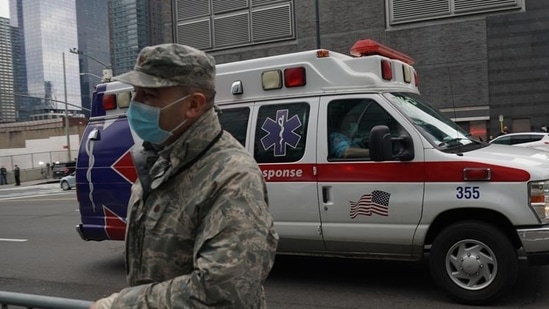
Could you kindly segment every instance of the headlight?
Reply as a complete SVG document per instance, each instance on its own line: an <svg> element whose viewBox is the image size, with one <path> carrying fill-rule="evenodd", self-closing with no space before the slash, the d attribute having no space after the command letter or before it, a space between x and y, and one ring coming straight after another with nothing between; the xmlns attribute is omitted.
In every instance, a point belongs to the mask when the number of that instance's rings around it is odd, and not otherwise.
<svg viewBox="0 0 549 309"><path fill-rule="evenodd" d="M531 182L529 186L530 194L530 204L536 213L539 218L544 224L549 222L549 181L541 181L537 182Z"/></svg>

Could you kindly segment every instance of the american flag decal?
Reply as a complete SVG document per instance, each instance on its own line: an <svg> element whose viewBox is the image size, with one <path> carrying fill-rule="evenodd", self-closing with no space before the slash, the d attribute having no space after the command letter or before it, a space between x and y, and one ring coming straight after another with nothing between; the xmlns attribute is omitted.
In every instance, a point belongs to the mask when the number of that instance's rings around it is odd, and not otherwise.
<svg viewBox="0 0 549 309"><path fill-rule="evenodd" d="M362 195L358 202L350 201L350 217L353 219L359 215L370 216L373 214L377 214L383 216L388 216L389 209L388 207L389 205L390 193L378 190L374 190L370 194L366 194Z"/></svg>

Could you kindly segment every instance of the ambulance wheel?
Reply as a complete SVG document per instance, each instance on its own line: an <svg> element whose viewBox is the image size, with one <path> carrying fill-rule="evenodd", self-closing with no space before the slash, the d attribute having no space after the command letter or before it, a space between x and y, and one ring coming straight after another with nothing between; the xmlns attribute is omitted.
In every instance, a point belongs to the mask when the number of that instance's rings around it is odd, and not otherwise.
<svg viewBox="0 0 549 309"><path fill-rule="evenodd" d="M511 289L516 282L518 269L518 260L516 251L508 238L498 229L486 223L475 221L468 221L452 225L443 230L436 238L432 245L429 257L429 267L434 282L450 297L462 303L473 305L483 305L494 301Z"/></svg>

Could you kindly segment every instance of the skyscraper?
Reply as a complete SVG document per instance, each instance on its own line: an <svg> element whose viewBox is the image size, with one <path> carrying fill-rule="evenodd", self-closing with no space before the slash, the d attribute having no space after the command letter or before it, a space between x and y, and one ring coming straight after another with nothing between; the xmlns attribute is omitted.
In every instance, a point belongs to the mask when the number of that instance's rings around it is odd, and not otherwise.
<svg viewBox="0 0 549 309"><path fill-rule="evenodd" d="M11 33L9 25L9 19L0 17L0 122L14 122L16 119L15 98L14 94L13 69L11 45Z"/></svg>
<svg viewBox="0 0 549 309"><path fill-rule="evenodd" d="M68 102L68 110L79 110L81 105L81 95L78 57L70 54L69 50L78 45L76 11L75 0L27 0L23 1L11 0L10 5L10 16L17 16L17 21L12 22L12 26L23 27L19 30L24 48L27 86L28 90L28 96L41 99L41 110L63 110L65 106L64 102Z"/></svg>
<svg viewBox="0 0 549 309"><path fill-rule="evenodd" d="M17 121L24 121L29 120L29 116L33 113L34 107L33 105L40 106L42 100L40 98L34 99L27 96L28 92L26 72L26 64L23 31L24 28L22 14L22 0L10 0L10 20L11 36L12 52L13 76Z"/></svg>
<svg viewBox="0 0 549 309"><path fill-rule="evenodd" d="M78 46L74 46L83 55L71 55L74 57L79 57L82 100L83 113L89 117L89 113L86 109L90 109L91 94L97 84L101 82L102 70L111 65L110 52L109 35L108 12L108 0L96 0L92 1L86 0L76 0L77 23L78 33Z"/></svg>
<svg viewBox="0 0 549 309"><path fill-rule="evenodd" d="M109 0L109 7L110 40L112 57L113 74L117 75L133 69L137 55L143 47L156 44L173 42L172 33L172 1L166 0Z"/></svg>
<svg viewBox="0 0 549 309"><path fill-rule="evenodd" d="M148 0L111 0L109 3L109 15L111 46L113 69L113 74L117 75L133 69L138 52L144 47L148 45L150 40L149 29Z"/></svg>

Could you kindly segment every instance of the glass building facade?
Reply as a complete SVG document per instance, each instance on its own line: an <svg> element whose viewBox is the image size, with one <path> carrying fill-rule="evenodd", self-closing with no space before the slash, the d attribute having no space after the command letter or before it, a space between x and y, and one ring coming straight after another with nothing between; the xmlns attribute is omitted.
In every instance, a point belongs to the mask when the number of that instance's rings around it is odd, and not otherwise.
<svg viewBox="0 0 549 309"><path fill-rule="evenodd" d="M24 0L16 8L21 11L20 17L23 27L22 33L24 45L28 93L30 97L42 99L43 110L64 110L67 101L69 110L80 110L81 102L81 94L78 57L69 53L70 49L78 46L78 39L75 0ZM15 8L11 7L12 15Z"/></svg>
<svg viewBox="0 0 549 309"><path fill-rule="evenodd" d="M28 93L26 73L25 54L23 31L24 30L22 14L22 0L10 0L10 20L12 52L13 76L17 121L25 121L30 119L30 115L33 113L34 105L40 106L42 101L41 99L35 99L28 97Z"/></svg>
<svg viewBox="0 0 549 309"><path fill-rule="evenodd" d="M117 75L133 69L137 55L141 49L149 44L149 29L148 0L111 0L109 3L110 27L111 45L113 68L113 74Z"/></svg>
<svg viewBox="0 0 549 309"><path fill-rule="evenodd" d="M16 109L14 92L13 71L11 44L11 33L9 23L9 19L0 17L0 123L5 122L16 122Z"/></svg>
<svg viewBox="0 0 549 309"><path fill-rule="evenodd" d="M83 55L77 55L71 54L72 57L79 57L80 76L82 99L83 114L89 117L89 112L92 92L97 84L101 82L102 73L105 68L110 66L110 51L109 38L108 15L108 0L96 0L92 1L86 0L76 0L76 4L78 32L78 46L75 46Z"/></svg>

